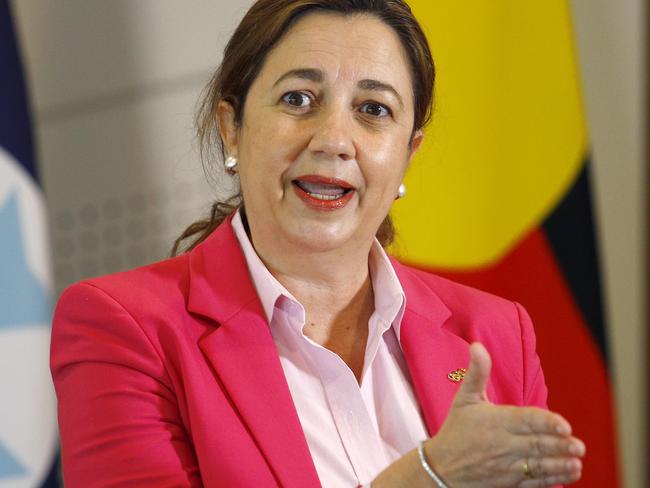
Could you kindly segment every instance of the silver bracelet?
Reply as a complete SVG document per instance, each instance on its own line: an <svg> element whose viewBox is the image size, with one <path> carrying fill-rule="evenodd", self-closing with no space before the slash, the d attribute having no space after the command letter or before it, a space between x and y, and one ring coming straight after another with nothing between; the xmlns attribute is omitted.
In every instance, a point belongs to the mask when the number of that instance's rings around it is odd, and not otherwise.
<svg viewBox="0 0 650 488"><path fill-rule="evenodd" d="M423 468L427 474L436 484L438 488L449 488L434 471L428 463L425 457L424 450L424 445L425 441L421 441L418 447L418 453L421 464Z"/></svg>

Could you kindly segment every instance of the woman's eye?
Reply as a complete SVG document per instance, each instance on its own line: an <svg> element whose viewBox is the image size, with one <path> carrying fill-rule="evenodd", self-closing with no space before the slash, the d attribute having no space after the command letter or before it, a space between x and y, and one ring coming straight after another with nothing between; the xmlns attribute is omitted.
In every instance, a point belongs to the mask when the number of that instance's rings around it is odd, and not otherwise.
<svg viewBox="0 0 650 488"><path fill-rule="evenodd" d="M286 103L294 107L308 107L311 103L311 99L306 93L300 92L290 92L282 96L282 100Z"/></svg>
<svg viewBox="0 0 650 488"><path fill-rule="evenodd" d="M373 102L368 102L363 104L360 108L361 112L375 117L384 117L390 115L390 110L385 106L381 104Z"/></svg>

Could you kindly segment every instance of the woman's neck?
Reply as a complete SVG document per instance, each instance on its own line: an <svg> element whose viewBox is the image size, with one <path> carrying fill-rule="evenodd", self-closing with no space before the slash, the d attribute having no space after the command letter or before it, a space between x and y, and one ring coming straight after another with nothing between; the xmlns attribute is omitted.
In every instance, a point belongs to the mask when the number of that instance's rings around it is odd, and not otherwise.
<svg viewBox="0 0 650 488"><path fill-rule="evenodd" d="M290 248L285 245L266 246L262 243L254 244L256 251L273 276L309 311L316 313L319 309L329 310L335 314L349 308L356 303L367 301L367 296L372 293L368 264L369 246L365 248L360 247L349 252L342 249L325 252L312 252L302 249Z"/></svg>
<svg viewBox="0 0 650 488"><path fill-rule="evenodd" d="M302 333L308 338L335 353L346 363L361 385L365 354L369 330L368 323L374 308L374 295L368 267L369 249L355 255L344 252L330 253L312 253L290 250L277 254L264 254L265 249L258 253L273 276L301 303L305 310L305 322Z"/></svg>
<svg viewBox="0 0 650 488"><path fill-rule="evenodd" d="M272 275L307 308L312 304L322 303L338 310L348 307L352 303L359 301L366 301L367 295L372 293L368 264L369 255L375 236L365 239L351 239L341 246L330 250L310 249L302 243L295 243L275 235L271 238L267 238L252 231L243 207L240 212L244 228L256 252Z"/></svg>
<svg viewBox="0 0 650 488"><path fill-rule="evenodd" d="M305 310L305 321L303 333L312 340L337 354L350 368L360 383L368 335L368 323L374 308L374 295L369 270L368 261L373 239L369 238L365 243L360 239L352 239L346 244L331 250L311 248L299 242L283 241L278 235L268 240L249 231L249 237L258 255L273 276L301 303Z"/></svg>

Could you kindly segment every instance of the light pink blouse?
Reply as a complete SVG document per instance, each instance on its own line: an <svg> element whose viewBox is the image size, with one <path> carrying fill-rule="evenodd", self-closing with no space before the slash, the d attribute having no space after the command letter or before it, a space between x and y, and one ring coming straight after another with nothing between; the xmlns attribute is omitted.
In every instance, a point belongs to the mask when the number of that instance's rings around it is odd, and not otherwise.
<svg viewBox="0 0 650 488"><path fill-rule="evenodd" d="M287 381L321 484L325 487L339 487L367 485L386 467L428 437L414 393L399 341L401 320L405 305L405 295L389 260L379 242L375 240L369 256L369 269L374 293L375 309L369 321L369 331L360 386L351 370L337 354L317 344L302 334L306 310L271 274L257 255L246 233L238 211L232 222L235 233L242 249L254 284L265 312Z"/></svg>

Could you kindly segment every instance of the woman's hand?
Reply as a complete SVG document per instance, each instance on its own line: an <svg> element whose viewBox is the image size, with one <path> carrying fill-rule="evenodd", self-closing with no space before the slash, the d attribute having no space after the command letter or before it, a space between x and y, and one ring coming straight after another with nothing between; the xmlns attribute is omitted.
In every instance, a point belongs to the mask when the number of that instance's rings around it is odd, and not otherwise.
<svg viewBox="0 0 650 488"><path fill-rule="evenodd" d="M517 407L493 405L487 400L486 389L491 367L491 359L485 348L479 342L471 345L471 361L467 375L455 398L447 418L438 433L426 442L424 447L427 460L437 474L452 488L472 488L507 487L538 488L573 483L581 477L582 464L580 459L585 453L585 445L578 439L571 436L571 427L567 421L557 414L536 407ZM421 486L426 487L434 486L433 482L426 478L415 451L411 451L380 474L372 486L377 487ZM409 484L403 484L407 479Z"/></svg>
<svg viewBox="0 0 650 488"><path fill-rule="evenodd" d="M487 401L486 388L491 366L490 356L481 344L476 343L471 346L471 361L468 373L455 398L447 418L437 435L425 444L425 453L434 470L452 487L542 487L575 482L580 478L582 466L580 459L585 454L585 446L581 441L571 436L571 428L568 422L557 414L533 407L514 407L493 405Z"/></svg>

